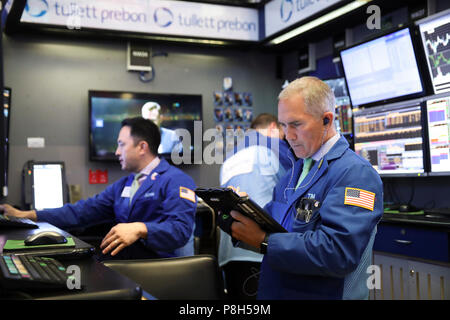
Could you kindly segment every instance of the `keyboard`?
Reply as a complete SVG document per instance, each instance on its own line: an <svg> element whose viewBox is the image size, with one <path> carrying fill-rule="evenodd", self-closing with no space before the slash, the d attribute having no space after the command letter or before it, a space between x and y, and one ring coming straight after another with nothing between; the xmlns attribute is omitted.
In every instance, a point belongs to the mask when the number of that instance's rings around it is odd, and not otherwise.
<svg viewBox="0 0 450 320"><path fill-rule="evenodd" d="M6 255L0 255L0 287L8 289L67 289L67 281L68 275L65 268L60 262L53 258L24 255L4 254Z"/></svg>
<svg viewBox="0 0 450 320"><path fill-rule="evenodd" d="M450 208L434 208L432 209L425 209L425 214L433 214L446 216L450 217Z"/></svg>
<svg viewBox="0 0 450 320"><path fill-rule="evenodd" d="M0 214L0 227L10 227L17 228L15 227L22 228L38 228L38 226L36 223L29 219L10 216L6 216L2 214Z"/></svg>

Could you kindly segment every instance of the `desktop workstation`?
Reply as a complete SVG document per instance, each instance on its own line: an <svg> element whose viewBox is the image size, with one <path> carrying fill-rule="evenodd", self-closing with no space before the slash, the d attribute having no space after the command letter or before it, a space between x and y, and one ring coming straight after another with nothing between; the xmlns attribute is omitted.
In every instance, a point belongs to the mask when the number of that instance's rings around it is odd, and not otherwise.
<svg viewBox="0 0 450 320"><path fill-rule="evenodd" d="M18 227L10 227L4 226L0 227L0 255L0 267L2 274L0 294L0 299L114 299L141 299L142 291L139 285L116 272L106 267L100 262L93 258L94 248L90 245L80 240L66 232L44 222L35 223L38 228ZM11 241L23 240L41 232L54 232L74 241L73 246L43 245L38 248L19 246L5 250L5 246ZM55 259L66 269L59 276L55 270L50 271L45 269L50 268L50 263L44 260L39 260L39 264L45 264L41 271L30 263L23 262L23 268L14 268L14 266L20 266L20 262L7 262L13 260L9 257L14 257L21 261L27 257L38 260L34 257L43 257ZM65 273L68 278L71 274L80 278L74 279L72 288L70 290L71 279L58 279ZM70 266L76 266L76 271L68 272ZM80 284L78 290L76 285L79 279Z"/></svg>
<svg viewBox="0 0 450 320"><path fill-rule="evenodd" d="M297 54L281 53L281 65L275 65L275 56L261 57L256 53L239 53L236 58L233 53L217 48L212 57L211 52L201 47L191 50L162 43L160 50L170 52L168 57L159 56L153 60L156 71L162 70L150 87L126 73L122 65L124 49L114 41L102 39L97 42L47 37L38 38L25 34L19 37L6 39L5 74L5 85L11 87L14 98L12 114L13 136L9 167L10 199L19 205L20 168L29 159L66 161L71 183L80 184L86 194L95 194L102 186L85 183L88 169L108 169L110 181L116 177L119 170L110 163L97 161L114 159L115 136L108 126L107 115L112 115L111 110L95 113L88 107L97 108L102 100L111 99L117 105L125 105L123 97L137 93L145 95L145 99L161 99L160 94L179 93L200 96L203 107L193 110L190 120L204 120L204 128L228 124L223 121L212 122L209 107L213 105L212 91L222 91L220 82L229 70L234 82L234 91L253 91L254 105L246 110L272 112L281 80L276 80L268 71L279 68L283 78L288 74L289 81L298 76ZM436 261L448 264L448 217L444 209L450 207L447 196L449 189L446 179L449 175L444 122L448 121L448 97L446 91L447 53L437 39L445 39L445 23L429 27L427 34L418 32L418 26L413 27L407 35L404 25L374 44L359 47L355 52L366 52L361 58L349 57L355 64L343 73L341 63L347 63L343 55L337 63L330 63L334 72L324 72L319 60L316 75L323 79L335 78L343 90L335 90L339 107L337 111L341 132L360 155L368 160L379 172L385 185L386 211L379 225L375 246L377 252L398 254L407 259L414 257L426 259L432 264ZM395 70L379 73L370 70L362 76L370 84L363 87L361 79L362 66L384 67L387 61L394 67L419 65L420 73L411 72L406 76L395 76L409 83L387 83L387 74L395 74ZM216 170L202 164L182 167L204 186L214 186ZM313 33L307 40L301 37L299 42L317 43L316 60L327 58L328 34L325 43ZM350 25L346 31L352 41L345 39L344 46L372 38ZM32 149L22 145L27 137L46 136L46 148ZM378 85L398 89L394 102L385 93L370 97L364 95L373 92ZM165 122L173 128L182 126L177 114L166 114ZM65 73L64 81L56 74L50 74L45 81L35 81L54 68ZM369 131L363 128L375 118L381 123L395 123L382 129L376 123ZM411 46L405 40L418 35L425 38ZM392 19L383 8L383 19L397 24L397 15ZM378 37L388 29L383 25L383 30L371 31ZM439 5L441 11L445 1L432 1ZM448 290L444 282L444 297L448 298ZM416 238L418 228L426 233ZM431 254L430 247L437 248L438 254ZM283 9L288 10L290 1L285 1ZM424 44L428 42L431 46L427 54ZM204 61L211 61L207 68L208 72L204 69ZM137 115L142 111L136 107L132 112ZM274 32L270 38L276 38L281 32ZM38 24L28 21L29 25L38 28ZM371 49L380 48L368 57ZM256 61L252 65L239 61ZM395 139L384 139L392 133ZM433 11L425 11L425 15L432 15ZM93 72L99 76L94 82ZM89 29L84 24L81 32ZM438 98L435 104L427 103ZM339 27L330 29L345 30ZM135 95L136 100L143 96ZM366 17L362 10L361 17Z"/></svg>
<svg viewBox="0 0 450 320"><path fill-rule="evenodd" d="M28 219L0 215L0 299L126 299L142 299L142 290L140 286L127 278L108 268L94 258L95 247L70 234L46 222L34 222ZM68 202L68 196L64 162L44 162L28 161L24 166L22 175L23 179L22 205L33 209L58 208ZM152 298L151 294L146 294L146 298Z"/></svg>

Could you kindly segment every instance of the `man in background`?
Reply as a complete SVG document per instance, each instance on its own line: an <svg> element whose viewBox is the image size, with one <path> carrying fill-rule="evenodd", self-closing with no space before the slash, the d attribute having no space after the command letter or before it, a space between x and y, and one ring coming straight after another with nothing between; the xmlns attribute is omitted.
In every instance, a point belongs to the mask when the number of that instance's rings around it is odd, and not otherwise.
<svg viewBox="0 0 450 320"><path fill-rule="evenodd" d="M161 141L158 147L158 154L165 154L175 152L178 154L182 151L182 144L179 137L174 130L166 128L161 126L161 106L156 102L148 102L143 105L141 112L143 119L148 119L154 122L160 129L161 137Z"/></svg>
<svg viewBox="0 0 450 320"><path fill-rule="evenodd" d="M239 191L246 192L261 208L272 199L273 188L290 169L294 162L294 157L287 144L283 139L284 134L280 128L276 117L264 112L254 119L251 128L229 156L221 168L220 182L223 187L231 186ZM260 266L263 255L249 250L233 246L231 237L221 230L218 254L220 267L224 270L228 296L232 299L255 299L257 290Z"/></svg>

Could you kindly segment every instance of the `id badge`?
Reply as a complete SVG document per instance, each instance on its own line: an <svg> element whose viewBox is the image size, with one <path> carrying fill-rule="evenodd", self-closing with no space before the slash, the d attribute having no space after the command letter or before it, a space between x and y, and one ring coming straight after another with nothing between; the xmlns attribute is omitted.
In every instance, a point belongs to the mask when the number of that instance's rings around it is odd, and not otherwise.
<svg viewBox="0 0 450 320"><path fill-rule="evenodd" d="M128 198L130 197L131 193L131 188L130 186L126 186L126 188L125 186L122 192L121 197Z"/></svg>

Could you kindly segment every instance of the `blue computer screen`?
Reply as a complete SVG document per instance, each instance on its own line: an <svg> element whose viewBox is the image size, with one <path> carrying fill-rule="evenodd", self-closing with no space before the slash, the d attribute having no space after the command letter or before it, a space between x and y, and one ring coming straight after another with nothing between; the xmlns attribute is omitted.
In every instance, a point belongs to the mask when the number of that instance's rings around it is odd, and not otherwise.
<svg viewBox="0 0 450 320"><path fill-rule="evenodd" d="M364 43L341 51L341 56L350 96L353 106L360 106L380 101L386 102L391 99L417 94L421 94L424 91L420 75L409 29L406 28Z"/></svg>

